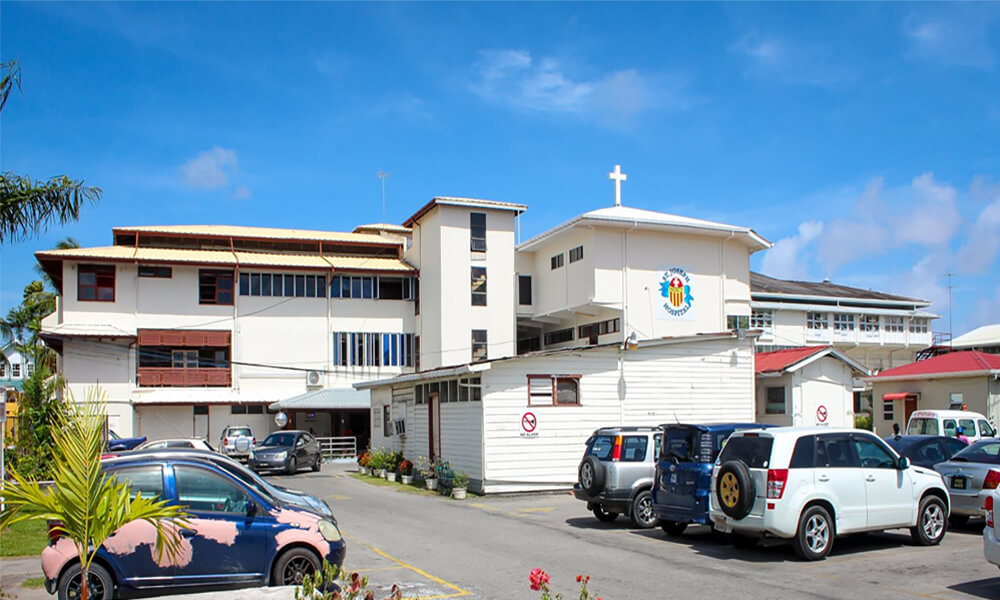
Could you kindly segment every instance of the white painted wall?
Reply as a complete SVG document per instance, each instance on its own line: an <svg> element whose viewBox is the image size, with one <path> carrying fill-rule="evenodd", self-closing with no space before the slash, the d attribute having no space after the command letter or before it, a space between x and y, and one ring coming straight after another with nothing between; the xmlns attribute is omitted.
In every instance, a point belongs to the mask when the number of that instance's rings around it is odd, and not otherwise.
<svg viewBox="0 0 1000 600"><path fill-rule="evenodd" d="M796 371L779 377L758 377L756 383L756 421L776 425L854 427L853 396L853 372L848 366L838 359L827 356L815 361ZM786 390L786 413L782 415L766 414L766 387L784 386ZM823 423L818 419L817 411L820 406L826 407L827 420Z"/></svg>

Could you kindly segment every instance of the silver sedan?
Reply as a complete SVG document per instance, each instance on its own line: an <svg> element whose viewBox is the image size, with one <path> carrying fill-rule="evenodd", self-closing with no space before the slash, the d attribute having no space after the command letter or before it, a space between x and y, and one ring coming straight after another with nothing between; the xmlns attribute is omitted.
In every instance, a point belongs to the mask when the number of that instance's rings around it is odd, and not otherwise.
<svg viewBox="0 0 1000 600"><path fill-rule="evenodd" d="M971 517L980 517L984 515L983 509L986 497L1000 484L1000 440L989 439L977 442L958 452L947 461L934 466L935 470L940 473L948 489L951 501L951 514L950 521L952 525L962 525Z"/></svg>

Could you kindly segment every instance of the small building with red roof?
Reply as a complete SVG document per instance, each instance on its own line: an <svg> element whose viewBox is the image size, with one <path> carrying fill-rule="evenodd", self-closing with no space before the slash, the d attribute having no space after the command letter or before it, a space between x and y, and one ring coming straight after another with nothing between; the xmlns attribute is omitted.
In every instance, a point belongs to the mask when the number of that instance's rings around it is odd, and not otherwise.
<svg viewBox="0 0 1000 600"><path fill-rule="evenodd" d="M756 418L758 422L776 425L854 427L853 384L855 376L868 376L868 370L860 363L833 346L805 346L768 352L760 352L755 355L756 405Z"/></svg>
<svg viewBox="0 0 1000 600"><path fill-rule="evenodd" d="M952 352L884 371L867 379L872 385L874 406L873 422L878 432L890 432L894 422L904 429L911 412L923 409L965 409L986 415L994 425L1000 422L1000 355L974 351Z"/></svg>

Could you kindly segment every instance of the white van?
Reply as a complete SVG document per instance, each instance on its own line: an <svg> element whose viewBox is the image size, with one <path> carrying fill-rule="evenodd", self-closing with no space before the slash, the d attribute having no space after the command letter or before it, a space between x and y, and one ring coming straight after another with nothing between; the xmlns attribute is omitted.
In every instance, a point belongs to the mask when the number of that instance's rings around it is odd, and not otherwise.
<svg viewBox="0 0 1000 600"><path fill-rule="evenodd" d="M961 426L964 435L971 443L983 438L997 437L997 431L983 414L964 410L917 410L911 414L906 429L906 435L941 435L951 437L958 437L957 429Z"/></svg>

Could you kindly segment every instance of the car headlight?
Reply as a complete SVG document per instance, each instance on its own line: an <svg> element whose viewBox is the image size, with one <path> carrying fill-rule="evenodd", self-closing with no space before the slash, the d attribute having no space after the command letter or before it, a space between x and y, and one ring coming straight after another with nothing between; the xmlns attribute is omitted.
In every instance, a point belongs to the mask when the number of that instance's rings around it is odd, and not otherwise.
<svg viewBox="0 0 1000 600"><path fill-rule="evenodd" d="M332 522L328 520L318 520L318 527L319 531L325 540L332 542L341 541L342 537L336 525Z"/></svg>
<svg viewBox="0 0 1000 600"><path fill-rule="evenodd" d="M275 454L274 457L277 460L284 460L287 456L287 451L282 451L282 452Z"/></svg>

